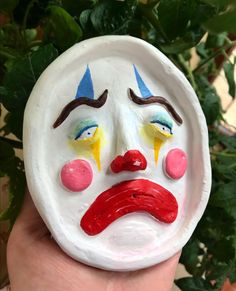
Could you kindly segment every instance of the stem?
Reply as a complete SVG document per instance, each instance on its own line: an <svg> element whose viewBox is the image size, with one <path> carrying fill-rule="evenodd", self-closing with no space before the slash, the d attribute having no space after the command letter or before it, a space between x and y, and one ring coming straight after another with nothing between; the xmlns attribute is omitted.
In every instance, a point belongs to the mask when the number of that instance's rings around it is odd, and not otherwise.
<svg viewBox="0 0 236 291"><path fill-rule="evenodd" d="M16 148L21 149L23 148L23 143L19 141L17 141L4 137L0 136L0 141L3 141L8 143L14 147L12 148Z"/></svg>
<svg viewBox="0 0 236 291"><path fill-rule="evenodd" d="M233 104L235 100L233 98L229 103L224 110L226 113L229 109ZM224 123L225 121L228 125L232 126L229 124L224 120Z"/></svg>
<svg viewBox="0 0 236 291"><path fill-rule="evenodd" d="M38 0L31 0L27 6L26 11L24 15L22 26L22 30L24 31L26 29L26 25L29 13L33 6Z"/></svg>
<svg viewBox="0 0 236 291"><path fill-rule="evenodd" d="M236 45L236 41L230 41L230 43L226 43L225 45L220 48L214 53L201 63L193 70L194 73L198 71L206 64L211 60L215 58L219 55L223 53L226 49L227 50Z"/></svg>
<svg viewBox="0 0 236 291"><path fill-rule="evenodd" d="M34 40L36 41L32 41L29 45L28 47L30 48L41 45L42 43L42 41L40 40Z"/></svg>
<svg viewBox="0 0 236 291"><path fill-rule="evenodd" d="M225 58L228 62L232 64L232 63L228 55L225 51L224 49L222 53Z"/></svg>
<svg viewBox="0 0 236 291"><path fill-rule="evenodd" d="M226 37L225 38L226 43L231 44L232 42L232 40L230 38Z"/></svg>
<svg viewBox="0 0 236 291"><path fill-rule="evenodd" d="M0 51L0 55L9 59L14 59L15 57L15 56L6 51L1 48Z"/></svg>
<svg viewBox="0 0 236 291"><path fill-rule="evenodd" d="M151 0L147 1L147 4L145 5L149 5L147 6L154 8L158 3L159 5L160 0Z"/></svg>
<svg viewBox="0 0 236 291"><path fill-rule="evenodd" d="M230 169L236 167L236 163L234 163L230 165L229 164L228 169Z"/></svg>
<svg viewBox="0 0 236 291"><path fill-rule="evenodd" d="M231 157L235 157L236 159L236 153L231 153L217 152L211 152L211 155L220 156Z"/></svg>
<svg viewBox="0 0 236 291"><path fill-rule="evenodd" d="M177 61L178 60L176 60L171 56L173 55L168 55L168 57L175 65L175 66L181 70L181 66L180 65Z"/></svg>
<svg viewBox="0 0 236 291"><path fill-rule="evenodd" d="M195 81L194 75L193 74L193 70L192 72L191 68L186 62L183 56L181 55L183 54L178 54L178 58L180 62L183 66L186 71L189 78L190 82L196 92L197 88L197 85Z"/></svg>
<svg viewBox="0 0 236 291"><path fill-rule="evenodd" d="M169 41L166 35L162 29L158 19L157 18L154 14L153 11L153 9L149 7L146 6L149 6L141 3L139 4L139 8L143 15L151 24L154 28L158 31L165 41L169 42Z"/></svg>

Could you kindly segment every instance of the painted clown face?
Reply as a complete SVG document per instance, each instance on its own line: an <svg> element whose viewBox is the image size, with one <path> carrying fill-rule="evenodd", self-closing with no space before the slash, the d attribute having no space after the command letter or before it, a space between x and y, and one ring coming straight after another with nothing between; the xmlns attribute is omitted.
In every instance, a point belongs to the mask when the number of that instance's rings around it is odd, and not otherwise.
<svg viewBox="0 0 236 291"><path fill-rule="evenodd" d="M55 239L64 251L74 258L87 264L109 270L134 270L150 266L166 259L182 248L191 235L205 208L209 195L211 181L207 131L205 120L195 93L181 72L158 50L141 40L126 36L107 36L88 40L72 47L47 68L38 81L27 104L24 123L24 153L27 179L30 192L38 210Z"/></svg>

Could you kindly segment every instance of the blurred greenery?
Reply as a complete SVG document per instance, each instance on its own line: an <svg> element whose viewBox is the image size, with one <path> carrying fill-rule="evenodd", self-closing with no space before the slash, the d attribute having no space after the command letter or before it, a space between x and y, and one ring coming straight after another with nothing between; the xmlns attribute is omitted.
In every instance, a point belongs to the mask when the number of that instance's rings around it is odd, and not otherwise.
<svg viewBox="0 0 236 291"><path fill-rule="evenodd" d="M0 214L0 220L8 220L12 226L20 208L25 190L25 179L23 162L15 154L15 149L22 148L22 124L25 105L32 89L39 76L48 65L60 54L75 43L88 38L106 34L127 34L141 38L152 44L166 54L186 76L197 93L207 121L210 139L209 144L211 154L213 182L211 196L208 206L192 237L185 247L180 260L192 277L177 279L176 283L183 291L200 290L219 290L227 277L232 283L236 281L236 139L235 135L231 137L224 135L220 129L220 124L224 122L220 100L212 82L223 67L229 87L229 94L235 99L235 85L234 72L236 60L232 61L228 58L229 53L236 44L236 0L149 0L145 1L131 0L118 1L108 0L0 0L0 95L1 107L4 106L8 113L5 117L5 125L1 128L0 145L0 177L9 176L9 207ZM199 63L194 70L190 65L191 53L194 48L199 58ZM9 138L9 134L15 135L16 140Z"/></svg>

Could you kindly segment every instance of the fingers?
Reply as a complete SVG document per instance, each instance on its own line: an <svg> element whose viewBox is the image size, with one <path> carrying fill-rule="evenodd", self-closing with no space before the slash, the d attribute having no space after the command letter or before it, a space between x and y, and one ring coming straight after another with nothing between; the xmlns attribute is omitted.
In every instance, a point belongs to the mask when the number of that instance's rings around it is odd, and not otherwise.
<svg viewBox="0 0 236 291"><path fill-rule="evenodd" d="M35 207L31 197L27 188L25 195L24 201L21 210L12 230L12 235L17 235L17 237L19 237L30 240L39 239L49 233L44 223Z"/></svg>
<svg viewBox="0 0 236 291"><path fill-rule="evenodd" d="M154 283L152 284L157 284L158 281L159 283L159 291L164 291L171 290L173 285L175 275L177 266L179 262L179 259L181 255L181 250L169 259L161 263L154 267L150 275L150 281Z"/></svg>
<svg viewBox="0 0 236 291"><path fill-rule="evenodd" d="M17 223L26 223L26 224L30 223L30 221L37 219L40 217L37 210L36 209L33 202L28 189L27 188L25 195L23 204L21 210L17 219Z"/></svg>
<svg viewBox="0 0 236 291"><path fill-rule="evenodd" d="M163 279L173 278L172 279L173 282L174 278L176 271L177 265L178 265L182 250L181 250L169 259L163 262L156 266L156 271L161 274L163 275Z"/></svg>
<svg viewBox="0 0 236 291"><path fill-rule="evenodd" d="M125 291L126 290L135 290L139 291L144 290L170 291L173 285L176 270L179 260L181 254L181 250L169 259L155 266L142 270L134 272L129 272L129 276L124 278L123 282L126 287Z"/></svg>
<svg viewBox="0 0 236 291"><path fill-rule="evenodd" d="M158 268L167 268L169 271L170 267L172 269L177 267L181 254L182 250L178 252L173 256L169 259L163 262L156 266Z"/></svg>

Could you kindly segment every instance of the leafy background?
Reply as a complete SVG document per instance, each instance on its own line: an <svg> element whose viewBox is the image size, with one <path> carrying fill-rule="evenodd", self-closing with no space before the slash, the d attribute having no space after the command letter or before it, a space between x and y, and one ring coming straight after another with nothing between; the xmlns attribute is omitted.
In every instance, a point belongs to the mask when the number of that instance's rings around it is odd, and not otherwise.
<svg viewBox="0 0 236 291"><path fill-rule="evenodd" d="M44 69L62 52L77 42L91 37L108 34L127 34L141 38L149 42L166 54L184 73L197 93L208 123L213 180L211 197L207 208L191 239L184 248L180 261L193 277L177 279L176 283L183 291L200 290L219 290L227 278L231 283L236 282L236 138L234 134L230 137L221 130L222 124L227 125L224 119L219 96L211 83L223 67L229 86L229 94L235 99L235 89L234 70L236 58L232 61L228 58L229 53L236 44L235 38L236 32L236 0L150 0L146 1L130 0L120 1L108 0L0 0L0 96L1 106L6 108L5 125L1 128L0 145L0 177L9 177L9 207L0 213L0 221L10 221L10 226L13 224L21 205L25 188L24 164L22 160L16 156L16 149L22 149L22 124L24 108L31 91L36 81ZM190 61L193 47L200 59L197 67L193 69ZM8 240L6 232L4 239Z"/></svg>

